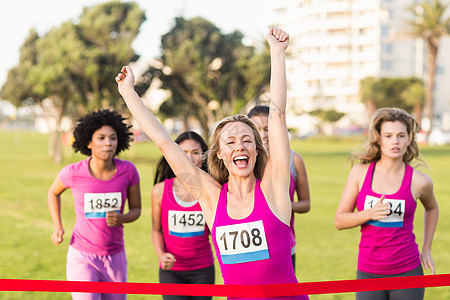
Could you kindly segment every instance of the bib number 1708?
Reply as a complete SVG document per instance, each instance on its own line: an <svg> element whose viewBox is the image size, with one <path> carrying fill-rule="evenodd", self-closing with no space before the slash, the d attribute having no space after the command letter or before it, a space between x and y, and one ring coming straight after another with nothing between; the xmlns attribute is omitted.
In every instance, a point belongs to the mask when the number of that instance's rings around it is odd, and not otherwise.
<svg viewBox="0 0 450 300"><path fill-rule="evenodd" d="M220 241L223 241L225 251L226 250L228 250L227 237L227 233L228 235L228 239L230 239L231 237L232 243L232 249L236 249L236 242L239 240L243 248L249 248L252 244L256 246L260 246L262 243L261 233L259 229L258 228L255 228L251 229L251 234L247 231L249 230L236 231L224 232L220 237Z"/></svg>
<svg viewBox="0 0 450 300"><path fill-rule="evenodd" d="M264 229L263 223L260 219L259 221L216 227L216 240L223 263L228 264L247 262L260 260L269 258L268 246Z"/></svg>

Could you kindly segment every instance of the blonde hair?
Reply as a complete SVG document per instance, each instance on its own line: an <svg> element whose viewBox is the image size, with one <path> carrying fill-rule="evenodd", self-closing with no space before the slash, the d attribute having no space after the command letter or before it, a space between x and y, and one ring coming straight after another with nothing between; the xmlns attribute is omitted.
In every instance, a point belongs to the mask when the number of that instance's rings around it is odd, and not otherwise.
<svg viewBox="0 0 450 300"><path fill-rule="evenodd" d="M392 108L381 108L376 111L371 121L368 133L368 139L363 153L353 153L352 157L352 161L356 160L360 160L361 163L370 163L379 160L381 156L381 149L380 144L381 134L381 127L384 122L393 122L398 121L402 123L406 126L406 129L410 142L403 157L403 162L409 164L414 159L419 158L419 150L416 139L416 135L418 130L418 125L415 119L408 113L402 109L390 107Z"/></svg>
<svg viewBox="0 0 450 300"><path fill-rule="evenodd" d="M249 126L253 133L254 133L257 155L256 163L253 172L256 178L261 179L268 159L268 154L263 144L258 130L254 122L244 115L238 114L239 115L230 116L225 118L219 122L213 132L207 158L208 168L211 175L222 185L228 181L229 172L221 159L218 158L217 154L220 150L220 134L225 125L234 122L241 122Z"/></svg>

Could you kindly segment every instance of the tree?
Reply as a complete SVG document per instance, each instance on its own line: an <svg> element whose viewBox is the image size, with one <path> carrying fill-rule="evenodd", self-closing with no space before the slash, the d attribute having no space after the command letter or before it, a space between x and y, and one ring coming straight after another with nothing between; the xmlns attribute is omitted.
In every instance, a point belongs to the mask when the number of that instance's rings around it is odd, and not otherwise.
<svg viewBox="0 0 450 300"><path fill-rule="evenodd" d="M39 37L36 31L32 29L20 49L19 64L8 71L7 79L0 90L0 98L7 99L15 105L18 106L22 105L22 101L28 98L36 99L39 96L35 93L33 93L33 87L26 79L29 69L36 64L38 58L37 57L36 42L39 38Z"/></svg>
<svg viewBox="0 0 450 300"><path fill-rule="evenodd" d="M413 113L420 127L421 126L422 108L424 101L424 86L422 82L412 82L400 95L403 100L408 107L411 106L413 107Z"/></svg>
<svg viewBox="0 0 450 300"><path fill-rule="evenodd" d="M84 8L83 13L76 27L80 38L85 46L82 55L83 59L77 62L83 65L78 65L75 73L80 83L79 88L83 88L83 93L89 109L105 107L113 107L120 111L128 111L120 97L117 96L117 85L113 79L117 73L117 68L129 62L136 61L139 57L134 51L131 45L137 35L142 24L146 19L144 11L140 9L135 2L128 2L112 1L98 5Z"/></svg>
<svg viewBox="0 0 450 300"><path fill-rule="evenodd" d="M384 97L380 94L380 90L378 87L377 79L374 77L367 77L362 79L360 83L360 98L363 103L365 103L369 118L370 119L375 112L377 105L375 104L379 102Z"/></svg>
<svg viewBox="0 0 450 300"><path fill-rule="evenodd" d="M435 82L436 64L440 39L444 36L449 34L450 26L450 18L446 16L446 11L449 4L447 3L443 3L439 0L434 0L428 1L422 0L423 2L415 4L408 8L411 15L410 19L406 21L406 33L412 37L424 39L427 51L427 74L425 100L425 116L430 120L430 130L432 129L434 113L433 108L433 90Z"/></svg>
<svg viewBox="0 0 450 300"><path fill-rule="evenodd" d="M362 102L366 103L366 107L368 108L369 118L371 118L376 109L384 107L399 107L411 113L415 111L416 119L421 113L421 108L423 101L420 100L420 88L423 92L423 82L419 79L413 77L409 78L382 78L368 77L361 80L360 85L360 98Z"/></svg>
<svg viewBox="0 0 450 300"><path fill-rule="evenodd" d="M162 105L160 111L165 117L178 117L188 115L195 117L200 123L205 137L209 137L210 129L216 120L224 116L238 113L245 105L249 101L260 95L269 82L270 67L268 51L265 47L262 52L257 55L254 47L242 45L243 35L236 30L230 34L222 34L220 30L210 22L200 17L187 20L180 17L175 19L175 24L172 29L161 38L162 52L160 59L160 66L149 68L144 76L146 82L137 88L141 92L150 85L152 80L159 79L162 84L162 89L171 91L171 96ZM211 111L212 106L217 110ZM216 103L220 105L210 105Z"/></svg>
<svg viewBox="0 0 450 300"><path fill-rule="evenodd" d="M327 110L323 110L319 109L318 110L314 110L309 113L312 115L320 118L321 122L322 123L326 123L333 124L340 120L345 114L346 113L339 112L334 109ZM319 123L319 132L320 132L324 131L321 129L323 125Z"/></svg>
<svg viewBox="0 0 450 300"><path fill-rule="evenodd" d="M77 23L70 21L64 22L60 27L51 29L48 33L41 37L32 31L22 47L20 59L18 65L9 72L8 78L1 91L2 98L18 103L31 96L39 104L45 99L52 102L52 112L56 124L51 137L50 157L58 163L62 161L60 140L61 130L61 121L64 116L76 117L92 109L110 107L120 110L123 105L119 100L116 91L116 85L113 79L117 72L117 67L139 58L131 47L132 42L137 35L141 25L145 20L145 13L134 2L122 3L116 0L95 6L85 8ZM22 92L13 92L23 88Z"/></svg>

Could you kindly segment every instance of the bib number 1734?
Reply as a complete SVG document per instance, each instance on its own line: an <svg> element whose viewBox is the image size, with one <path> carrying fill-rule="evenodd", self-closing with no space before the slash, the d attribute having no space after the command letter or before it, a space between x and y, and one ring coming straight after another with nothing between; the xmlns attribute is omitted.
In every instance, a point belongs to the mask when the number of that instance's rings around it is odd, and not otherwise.
<svg viewBox="0 0 450 300"><path fill-rule="evenodd" d="M367 223L378 227L403 227L404 216L406 207L405 206L405 200L401 199L384 199L383 203L388 203L390 207L389 212L386 219L376 220L371 220ZM370 209L378 203L380 199L376 197L367 195L365 199L364 206L364 210Z"/></svg>

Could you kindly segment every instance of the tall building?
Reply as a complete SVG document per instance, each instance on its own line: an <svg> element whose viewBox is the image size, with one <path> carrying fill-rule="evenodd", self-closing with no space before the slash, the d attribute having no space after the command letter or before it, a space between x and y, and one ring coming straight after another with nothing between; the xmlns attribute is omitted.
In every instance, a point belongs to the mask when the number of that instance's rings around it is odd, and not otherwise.
<svg viewBox="0 0 450 300"><path fill-rule="evenodd" d="M327 110L332 109L346 113L346 117L341 123L345 126L351 124L366 125L368 121L365 105L360 101L359 92L360 80L369 76L378 77L409 77L414 76L424 79L425 61L426 57L423 42L406 36L404 29L407 12L405 8L412 4L415 0L286 0L280 3L274 22L291 34L292 41L288 51L288 81L289 97L288 108L292 114L297 115L317 109ZM443 59L446 51L450 46L448 40L443 39L438 61L435 91L435 125L450 128L450 62ZM444 124L447 117L449 124Z"/></svg>

